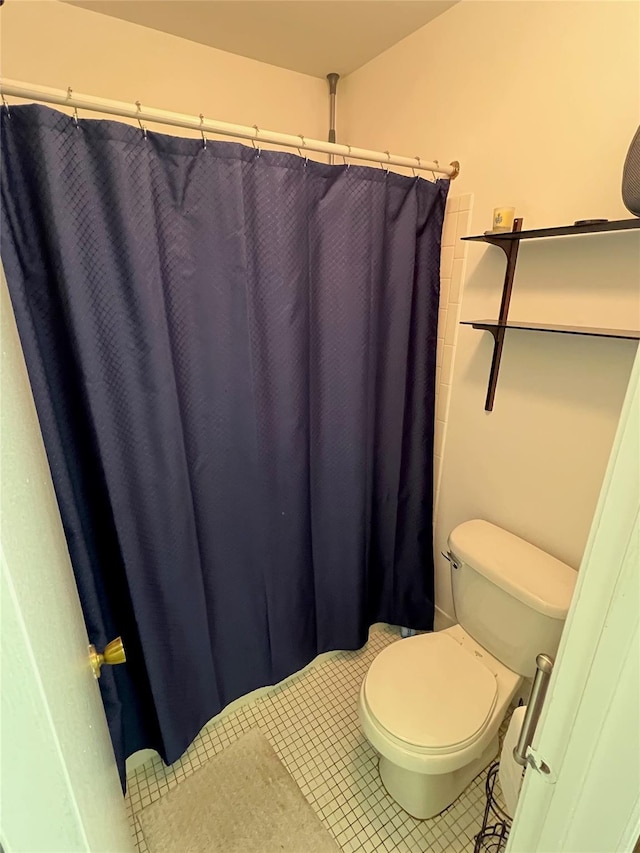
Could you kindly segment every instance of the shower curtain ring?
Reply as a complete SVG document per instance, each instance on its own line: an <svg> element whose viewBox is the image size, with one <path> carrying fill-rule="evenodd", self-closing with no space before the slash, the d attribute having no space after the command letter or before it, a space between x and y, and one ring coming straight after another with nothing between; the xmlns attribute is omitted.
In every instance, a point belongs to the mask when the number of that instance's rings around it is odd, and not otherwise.
<svg viewBox="0 0 640 853"><path fill-rule="evenodd" d="M137 120L142 131L144 139L147 140L147 129L143 124L139 116L138 116ZM141 113L142 109L141 102L136 100L137 113Z"/></svg>
<svg viewBox="0 0 640 853"><path fill-rule="evenodd" d="M74 106L73 110L73 120L75 124L76 128L79 128L78 113L77 107ZM67 98L70 99L72 98L72 87L68 85L67 90Z"/></svg>
<svg viewBox="0 0 640 853"><path fill-rule="evenodd" d="M349 169L351 163L347 163L347 161L346 156L351 157L351 145L347 145L348 151L348 155L342 155L343 157L343 162L347 169Z"/></svg>
<svg viewBox="0 0 640 853"><path fill-rule="evenodd" d="M306 142L305 138L303 134L298 134L302 142L302 146L306 148ZM304 160L305 158L304 166L306 167L308 163L308 157L306 154ZM300 148L298 148L298 151L301 157L302 156L300 149Z"/></svg>
<svg viewBox="0 0 640 853"><path fill-rule="evenodd" d="M418 167L421 168L421 159L418 155L414 158L418 163ZM412 170L414 177L418 177L418 176L415 170L415 167L412 167Z"/></svg>
<svg viewBox="0 0 640 853"><path fill-rule="evenodd" d="M202 136L203 144L203 150L206 150L207 146L207 140L205 135L203 126L204 122L204 116L201 112L199 115L200 121L200 131Z"/></svg>
<svg viewBox="0 0 640 853"><path fill-rule="evenodd" d="M11 115L9 105L4 94L5 93L1 93L2 103L3 105L6 110L7 116L10 117Z"/></svg>
<svg viewBox="0 0 640 853"><path fill-rule="evenodd" d="M255 139L252 139L252 146L257 152L256 157L259 157L261 153L261 150L259 146L256 146L255 140L257 140L259 135L260 130L257 124L254 124L253 127L255 130Z"/></svg>
<svg viewBox="0 0 640 853"><path fill-rule="evenodd" d="M434 171L432 170L431 169L434 182L438 180ZM437 160L433 160L433 161L439 168L439 161Z"/></svg>
<svg viewBox="0 0 640 853"><path fill-rule="evenodd" d="M388 164L386 170L385 170L387 175L389 174L390 168L390 163L391 157L390 153L387 149L384 153L387 155Z"/></svg>

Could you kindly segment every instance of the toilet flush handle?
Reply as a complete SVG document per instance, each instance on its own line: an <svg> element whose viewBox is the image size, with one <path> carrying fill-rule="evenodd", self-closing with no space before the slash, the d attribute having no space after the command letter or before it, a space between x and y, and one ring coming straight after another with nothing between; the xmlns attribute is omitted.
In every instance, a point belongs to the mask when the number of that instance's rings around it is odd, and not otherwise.
<svg viewBox="0 0 640 853"><path fill-rule="evenodd" d="M457 570L461 567L454 558L450 551L447 552L441 551L442 556L451 563L452 567Z"/></svg>

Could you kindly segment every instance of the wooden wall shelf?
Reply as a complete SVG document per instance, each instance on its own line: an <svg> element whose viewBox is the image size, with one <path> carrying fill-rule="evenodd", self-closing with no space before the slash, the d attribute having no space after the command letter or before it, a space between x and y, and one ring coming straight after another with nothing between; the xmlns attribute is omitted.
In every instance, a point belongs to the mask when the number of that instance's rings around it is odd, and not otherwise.
<svg viewBox="0 0 640 853"><path fill-rule="evenodd" d="M513 232L505 232L489 233L462 238L466 241L483 242L498 246L504 251L507 262L499 315L497 320L477 320L461 321L461 325L470 325L474 328L489 331L494 339L494 347L485 406L485 411L492 411L506 332L509 328L524 331L537 331L633 340L640 340L640 331L608 329L509 321L508 316L519 247L521 240L611 232L640 229L640 218L579 225L563 226L522 231L522 219L515 219Z"/></svg>

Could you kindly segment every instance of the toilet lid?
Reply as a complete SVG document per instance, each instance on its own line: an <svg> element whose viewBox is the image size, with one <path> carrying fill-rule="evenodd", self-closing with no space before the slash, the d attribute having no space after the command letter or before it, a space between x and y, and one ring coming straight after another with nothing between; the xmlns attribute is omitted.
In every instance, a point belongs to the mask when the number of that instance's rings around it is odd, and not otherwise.
<svg viewBox="0 0 640 853"><path fill-rule="evenodd" d="M370 710L380 724L394 736L413 745L441 752L447 751L473 740L484 727L494 708L497 696L497 684L495 676L452 638L443 632L421 635L401 640L389 646L376 657L367 674L364 686L365 697Z"/></svg>

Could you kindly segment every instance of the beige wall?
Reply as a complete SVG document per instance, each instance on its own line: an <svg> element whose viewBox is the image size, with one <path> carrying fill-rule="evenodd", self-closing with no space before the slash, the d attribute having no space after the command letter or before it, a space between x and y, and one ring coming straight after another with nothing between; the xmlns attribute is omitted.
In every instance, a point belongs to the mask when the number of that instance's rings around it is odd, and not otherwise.
<svg viewBox="0 0 640 853"><path fill-rule="evenodd" d="M202 113L211 118L325 139L328 125L328 93L325 81L234 55L153 30L52 0L10 0L0 11L1 76L8 78L64 89L71 85L75 91L133 103L139 99L143 105L198 115ZM174 127L166 132L178 133Z"/></svg>
<svg viewBox="0 0 640 853"><path fill-rule="evenodd" d="M640 5L635 2L462 2L349 77L341 87L342 128L350 143L461 162L462 172L451 192L474 194L472 233L488 229L493 206L513 204L528 227L568 223L587 217L628 218L620 198L620 179L625 153L640 118ZM491 350L489 334L461 326L457 343L436 530L437 604L452 614L448 564L439 556L451 528L467 518L482 517L508 528L576 567L581 559L636 348L632 342L511 331L507 336L494 413L483 412ZM640 329L638 232L523 243L510 314L515 319ZM503 254L494 247L470 244L461 308L462 319L497 316L504 266Z"/></svg>

